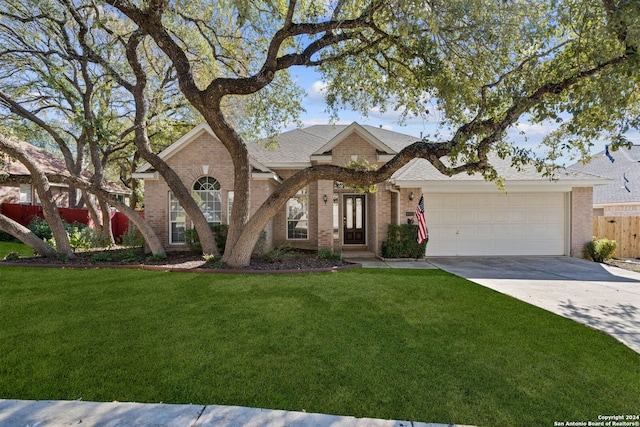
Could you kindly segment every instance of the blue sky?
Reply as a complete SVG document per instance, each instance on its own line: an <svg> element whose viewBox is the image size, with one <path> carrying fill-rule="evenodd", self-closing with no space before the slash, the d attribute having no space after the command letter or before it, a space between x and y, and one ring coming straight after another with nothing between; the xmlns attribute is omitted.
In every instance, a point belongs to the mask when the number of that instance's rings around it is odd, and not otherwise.
<svg viewBox="0 0 640 427"><path fill-rule="evenodd" d="M392 112L381 113L379 110L373 109L367 118L363 118L358 112L344 110L340 111L338 124L349 124L355 121L359 123L374 126L380 126L386 129L418 137L422 135L434 135L438 130L437 116L433 113L427 121L421 118L408 119L404 125L398 124L399 114ZM326 106L322 92L323 83L320 79L320 75L310 70L297 69L293 71L299 83L307 92L307 97L304 103L306 111L302 117L303 127L319 124L329 124L329 115L326 111ZM532 124L524 122L509 131L510 138L519 146L536 150L544 136L553 129L553 124ZM595 141L591 155L605 150L606 141ZM640 144L640 133L635 133L627 136L635 144ZM559 163L568 165L575 162L567 158L562 158ZM449 136L441 129L442 138Z"/></svg>

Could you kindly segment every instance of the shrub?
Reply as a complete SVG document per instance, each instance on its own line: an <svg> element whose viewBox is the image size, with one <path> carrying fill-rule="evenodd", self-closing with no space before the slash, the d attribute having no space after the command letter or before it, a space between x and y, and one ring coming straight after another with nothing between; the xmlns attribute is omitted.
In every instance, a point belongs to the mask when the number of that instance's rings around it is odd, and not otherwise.
<svg viewBox="0 0 640 427"><path fill-rule="evenodd" d="M83 249L108 246L109 242L109 238L98 234L92 229L83 223L74 222L70 224L63 220L63 225L67 233L72 250ZM55 247L55 243L53 239L53 234L49 225L46 220L38 217L34 217L28 228L38 237Z"/></svg>
<svg viewBox="0 0 640 427"><path fill-rule="evenodd" d="M9 252L4 258L5 261L17 261L19 258L19 253L17 252Z"/></svg>
<svg viewBox="0 0 640 427"><path fill-rule="evenodd" d="M599 239L595 238L587 244L587 251L589 256L593 261L598 262L603 262L611 258L616 249L616 242L605 238Z"/></svg>
<svg viewBox="0 0 640 427"><path fill-rule="evenodd" d="M130 224L126 231L121 237L122 241L122 245L126 247L140 247L144 246L145 240L141 232L136 228Z"/></svg>
<svg viewBox="0 0 640 427"><path fill-rule="evenodd" d="M285 242L268 251L261 256L261 259L266 262L271 263L281 262L288 259L294 259L297 255L291 252L292 248L291 245Z"/></svg>
<svg viewBox="0 0 640 427"><path fill-rule="evenodd" d="M197 231L194 229L185 229L185 242L189 247L192 251L201 252L202 248Z"/></svg>
<svg viewBox="0 0 640 427"><path fill-rule="evenodd" d="M64 223L69 239L69 243L73 251L77 249L87 249L94 247L104 246L104 239L96 234L94 230L83 224L75 222L71 224Z"/></svg>
<svg viewBox="0 0 640 427"><path fill-rule="evenodd" d="M8 233L1 231L0 232L0 242L17 242L20 241Z"/></svg>
<svg viewBox="0 0 640 427"><path fill-rule="evenodd" d="M418 225L414 224L403 224L401 225L389 224L387 234L387 240L382 242L382 256L385 258L420 258L424 257L428 239L421 244L417 244L418 229Z"/></svg>
<svg viewBox="0 0 640 427"><path fill-rule="evenodd" d="M229 226L226 224L221 224L217 225L214 225L211 227L214 234L215 240L220 253L224 253L225 249Z"/></svg>
<svg viewBox="0 0 640 427"><path fill-rule="evenodd" d="M342 258L340 252L334 252L333 250L329 249L324 249L319 251L317 257L320 259L335 260L339 260Z"/></svg>
<svg viewBox="0 0 640 427"><path fill-rule="evenodd" d="M47 241L53 237L53 235L49 225L45 220L39 217L34 217L28 227L34 234L43 240Z"/></svg>
<svg viewBox="0 0 640 427"><path fill-rule="evenodd" d="M162 261L167 259L167 255L165 254L154 254L156 255L151 255L147 257L146 258L146 262L149 262Z"/></svg>

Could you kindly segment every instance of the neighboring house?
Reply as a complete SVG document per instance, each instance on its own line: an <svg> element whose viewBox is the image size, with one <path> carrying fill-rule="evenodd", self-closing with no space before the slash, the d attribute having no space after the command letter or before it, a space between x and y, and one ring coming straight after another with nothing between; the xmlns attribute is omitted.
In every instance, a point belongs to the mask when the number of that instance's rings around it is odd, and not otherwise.
<svg viewBox="0 0 640 427"><path fill-rule="evenodd" d="M616 151L609 151L608 156L606 150L596 154L588 164L575 163L570 169L605 177L610 179L608 184L594 188L593 203L593 216L640 216L640 145L635 145L630 148L621 148Z"/></svg>
<svg viewBox="0 0 640 427"><path fill-rule="evenodd" d="M574 171L561 172L555 182L543 177L532 168L519 172L510 167L510 161L496 159L493 163L506 181L507 194L498 190L495 184L486 182L479 176L460 175L449 178L442 175L427 160L415 159L395 173L388 182L378 184L376 193L360 194L339 182L327 181L315 182L300 190L272 220L267 228L267 242L273 246L286 241L294 246L318 249L330 248L337 251L364 250L378 254L390 223L401 224L412 218L420 196L424 193L426 214L430 237L426 252L427 256L483 255L567 255L582 256L584 246L592 237L592 187L603 183L602 179ZM281 182L303 168L316 164L344 165L353 160L366 159L369 163L383 165L404 147L416 141L414 137L374 127L354 123L350 125L323 125L285 132L278 136L279 148L270 151L257 144L248 145L253 167L250 208L253 213ZM211 224L228 223L233 199L233 167L230 156L206 124L200 124L159 154L173 168L197 199ZM168 249L185 249L185 229L191 228L192 224L162 178L146 163L133 176L145 180L145 216Z"/></svg>
<svg viewBox="0 0 640 427"><path fill-rule="evenodd" d="M0 203L36 205L40 204L39 198L32 184L30 172L23 164L0 151ZM22 147L38 164L46 174L63 175L69 175L64 160L46 151L25 142L19 141ZM64 208L69 208L69 189L67 184L50 181L51 188L56 206ZM128 188L109 180L105 180L103 188L125 201L131 192ZM90 174L86 172L86 179L90 178Z"/></svg>

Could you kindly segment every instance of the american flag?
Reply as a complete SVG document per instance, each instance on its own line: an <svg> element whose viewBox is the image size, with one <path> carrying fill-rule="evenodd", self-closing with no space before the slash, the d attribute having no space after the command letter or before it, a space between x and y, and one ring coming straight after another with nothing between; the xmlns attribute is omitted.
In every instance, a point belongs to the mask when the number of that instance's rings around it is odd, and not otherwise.
<svg viewBox="0 0 640 427"><path fill-rule="evenodd" d="M417 221L418 227L418 236L417 240L418 244L422 244L428 237L428 234L426 224L426 218L424 208L424 198L422 195L421 197L415 211L415 216Z"/></svg>

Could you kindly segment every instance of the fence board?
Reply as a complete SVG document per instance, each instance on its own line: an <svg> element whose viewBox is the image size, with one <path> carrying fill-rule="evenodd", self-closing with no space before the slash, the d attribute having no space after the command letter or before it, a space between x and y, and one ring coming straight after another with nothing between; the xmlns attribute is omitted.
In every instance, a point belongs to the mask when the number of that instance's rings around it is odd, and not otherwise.
<svg viewBox="0 0 640 427"><path fill-rule="evenodd" d="M597 238L605 238L616 241L616 251L614 256L621 258L640 258L640 217L636 216L613 217L609 216L597 216L593 218L593 235Z"/></svg>

